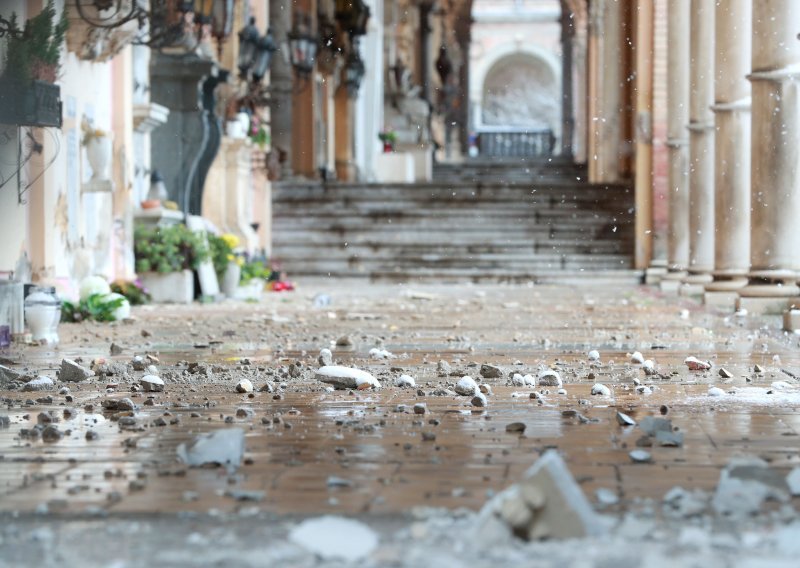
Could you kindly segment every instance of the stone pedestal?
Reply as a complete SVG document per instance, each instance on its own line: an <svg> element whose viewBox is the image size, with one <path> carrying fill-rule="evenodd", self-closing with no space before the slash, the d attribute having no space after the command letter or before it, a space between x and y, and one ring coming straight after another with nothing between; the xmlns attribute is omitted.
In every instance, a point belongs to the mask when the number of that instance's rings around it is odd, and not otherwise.
<svg viewBox="0 0 800 568"><path fill-rule="evenodd" d="M739 297L736 291L731 291L727 292L723 291L708 291L707 289L703 295L703 302L706 306L710 306L720 308L727 312L731 312L736 309L737 302Z"/></svg>
<svg viewBox="0 0 800 568"><path fill-rule="evenodd" d="M200 169L207 164L201 163L204 158L209 166L211 162L205 152L212 136L211 125L202 104L202 90L204 82L214 73L215 65L212 61L196 56L178 56L159 53L154 53L150 64L151 80L151 96L153 101L169 109L169 115L165 124L151 134L151 166L162 174L171 200L175 201L184 213L200 214L202 191Z"/></svg>
<svg viewBox="0 0 800 568"><path fill-rule="evenodd" d="M399 182L400 183L414 183L414 162L413 158L410 154L401 152L379 154L376 160L376 181L383 183Z"/></svg>
<svg viewBox="0 0 800 568"><path fill-rule="evenodd" d="M800 21L800 2L792 0L753 1L752 28L753 45L751 82L752 88L751 264L749 284L739 292L744 303L755 301L766 303L765 298L781 298L775 302L786 306L788 299L800 295L797 280L800 267L800 233L797 229L797 215L800 210L800 178L797 174L800 160L800 43L797 39L796 21Z"/></svg>

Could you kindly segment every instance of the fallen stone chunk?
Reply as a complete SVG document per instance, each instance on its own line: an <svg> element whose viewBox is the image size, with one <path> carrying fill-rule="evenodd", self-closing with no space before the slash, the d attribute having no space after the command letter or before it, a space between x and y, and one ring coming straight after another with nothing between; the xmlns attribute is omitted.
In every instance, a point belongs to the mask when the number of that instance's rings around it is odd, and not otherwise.
<svg viewBox="0 0 800 568"><path fill-rule="evenodd" d="M333 365L333 356L331 350L326 348L321 349L318 357L318 361L321 366L328 366Z"/></svg>
<svg viewBox="0 0 800 568"><path fill-rule="evenodd" d="M464 376L459 380L454 389L456 393L465 396L472 396L479 392L478 386L474 379L468 376Z"/></svg>
<svg viewBox="0 0 800 568"><path fill-rule="evenodd" d="M592 385L591 394L597 396L607 396L605 397L611 396L611 390L606 386L599 383Z"/></svg>
<svg viewBox="0 0 800 568"><path fill-rule="evenodd" d="M143 357L137 355L131 359L130 364L134 370L139 371L144 371L147 363Z"/></svg>
<svg viewBox="0 0 800 568"><path fill-rule="evenodd" d="M682 432L666 431L663 430L656 432L655 439L658 444L663 447L679 447L683 446L684 436Z"/></svg>
<svg viewBox="0 0 800 568"><path fill-rule="evenodd" d="M786 478L786 482L789 489L791 495L794 497L800 496L800 467L796 467L790 471Z"/></svg>
<svg viewBox="0 0 800 568"><path fill-rule="evenodd" d="M305 520L290 531L289 536L289 541L309 551L325 561L342 561L348 563L354 563L367 557L377 548L379 540L377 534L365 524L354 520L336 516L323 516L317 518Z"/></svg>
<svg viewBox="0 0 800 568"><path fill-rule="evenodd" d="M710 386L707 393L709 397L719 397L726 396L727 393L722 389L714 386Z"/></svg>
<svg viewBox="0 0 800 568"><path fill-rule="evenodd" d="M252 382L248 379L241 379L236 385L234 390L238 393L253 393L254 389Z"/></svg>
<svg viewBox="0 0 800 568"><path fill-rule="evenodd" d="M500 367L492 365L486 364L482 364L480 370L480 375L484 378L500 378L504 376L504 372Z"/></svg>
<svg viewBox="0 0 800 568"><path fill-rule="evenodd" d="M6 386L10 383L15 382L19 382L23 380L23 375L17 371L6 366L0 365L0 387Z"/></svg>
<svg viewBox="0 0 800 568"><path fill-rule="evenodd" d="M659 431L672 432L673 428L671 421L668 419L657 417L647 416L640 421L639 426L644 433L649 436L655 436Z"/></svg>
<svg viewBox="0 0 800 568"><path fill-rule="evenodd" d="M590 350L588 353L588 359L591 361L595 362L600 360L600 355L599 351L595 350Z"/></svg>
<svg viewBox="0 0 800 568"><path fill-rule="evenodd" d="M690 370L695 371L703 371L710 370L713 366L711 362L698 360L695 356L688 356L684 362Z"/></svg>
<svg viewBox="0 0 800 568"><path fill-rule="evenodd" d="M488 406L488 401L486 396L483 393L479 392L471 399L471 404L476 407L484 407Z"/></svg>
<svg viewBox="0 0 800 568"><path fill-rule="evenodd" d="M616 414L616 419L618 423L622 426L635 426L636 424L635 420L628 415L624 413L618 411Z"/></svg>
<svg viewBox="0 0 800 568"><path fill-rule="evenodd" d="M619 503L619 497L616 492L610 489L606 488L598 488L595 492L595 496L598 503L603 506L611 506L615 505Z"/></svg>
<svg viewBox="0 0 800 568"><path fill-rule="evenodd" d="M479 385L479 391L484 394L488 396L489 396L493 395L493 391L490 385L483 383Z"/></svg>
<svg viewBox="0 0 800 568"><path fill-rule="evenodd" d="M59 430L56 425L47 425L43 430L41 435L42 437L42 441L49 443L54 443L59 441L64 437L64 433Z"/></svg>
<svg viewBox="0 0 800 568"><path fill-rule="evenodd" d="M403 374L394 381L395 387L402 388L412 388L416 387L416 383L414 378L408 375Z"/></svg>
<svg viewBox="0 0 800 568"><path fill-rule="evenodd" d="M110 354L116 356L114 355L119 355L124 351L123 347L116 343L112 342L109 349Z"/></svg>
<svg viewBox="0 0 800 568"><path fill-rule="evenodd" d="M630 362L634 364L642 364L646 361L645 360L641 352L637 351L635 351L630 357Z"/></svg>
<svg viewBox="0 0 800 568"><path fill-rule="evenodd" d="M506 425L506 432L511 433L523 433L526 428L526 424L522 422L514 422Z"/></svg>
<svg viewBox="0 0 800 568"><path fill-rule="evenodd" d="M629 454L630 459L635 463L649 463L652 461L652 457L650 453L644 450L632 450Z"/></svg>
<svg viewBox="0 0 800 568"><path fill-rule="evenodd" d="M144 375L140 380L142 387L145 392L161 392L164 390L165 384L163 380L159 377L154 375Z"/></svg>
<svg viewBox="0 0 800 568"><path fill-rule="evenodd" d="M755 373L759 373L759 374L764 372L764 370L762 366L758 364L755 364L753 370Z"/></svg>
<svg viewBox="0 0 800 568"><path fill-rule="evenodd" d="M439 376L448 376L451 372L451 367L447 361L441 360L437 364L437 372Z"/></svg>
<svg viewBox="0 0 800 568"><path fill-rule="evenodd" d="M726 379L733 378L733 375L726 369L722 367L719 370L719 374L721 377Z"/></svg>
<svg viewBox="0 0 800 568"><path fill-rule="evenodd" d="M50 390L54 389L54 382L51 378L44 376L40 376L30 381L23 386L22 390L26 392L33 392L37 391Z"/></svg>
<svg viewBox="0 0 800 568"><path fill-rule="evenodd" d="M340 337L336 340L336 347L353 348L354 344L352 340L349 336L345 335Z"/></svg>
<svg viewBox="0 0 800 568"><path fill-rule="evenodd" d="M237 428L217 430L211 433L201 434L194 438L193 442L180 444L177 448L177 455L182 462L190 466L202 466L208 464L214 464L226 466L231 473L241 464L244 452L244 430Z"/></svg>
<svg viewBox="0 0 800 568"><path fill-rule="evenodd" d="M647 359L642 364L642 369L646 376L653 376L658 374L658 373L655 367L655 363L651 360Z"/></svg>
<svg viewBox="0 0 800 568"><path fill-rule="evenodd" d="M337 389L357 389L362 390L368 388L380 388L380 383L373 375L365 371L341 366L323 366L315 372L316 379L320 381L331 385Z"/></svg>
<svg viewBox="0 0 800 568"><path fill-rule="evenodd" d="M563 386L561 378L559 373L549 368L545 368L538 373L537 381L540 386L548 386L561 388Z"/></svg>
<svg viewBox="0 0 800 568"><path fill-rule="evenodd" d="M59 379L63 382L81 382L91 377L95 374L90 370L69 359L64 358L62 361L59 375Z"/></svg>
<svg viewBox="0 0 800 568"><path fill-rule="evenodd" d="M697 489L690 492L680 487L673 487L665 496L663 500L665 508L681 517L686 518L702 515L707 509L709 500L709 496L705 491Z"/></svg>
<svg viewBox="0 0 800 568"><path fill-rule="evenodd" d="M413 412L416 414L425 414L427 411L427 405L424 403L415 403L413 407Z"/></svg>
<svg viewBox="0 0 800 568"><path fill-rule="evenodd" d="M790 500L790 488L785 477L769 467L765 461L754 457L743 457L733 459L722 471L712 502L713 509L719 514L732 517L743 518L758 513L765 501L770 500L786 503Z"/></svg>
<svg viewBox="0 0 800 568"><path fill-rule="evenodd" d="M526 540L577 538L605 535L609 527L608 521L596 513L557 452L548 449L525 474L525 479L498 494L485 505L479 513L475 536L507 534Z"/></svg>

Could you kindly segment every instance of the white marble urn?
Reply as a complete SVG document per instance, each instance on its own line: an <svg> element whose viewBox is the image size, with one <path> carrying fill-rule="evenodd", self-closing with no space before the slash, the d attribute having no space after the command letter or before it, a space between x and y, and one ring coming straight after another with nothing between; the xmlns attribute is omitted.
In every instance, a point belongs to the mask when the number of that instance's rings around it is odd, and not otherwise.
<svg viewBox="0 0 800 568"><path fill-rule="evenodd" d="M113 150L112 139L108 134L92 136L85 144L88 159L92 172L92 181L104 181L109 179L109 170L111 163Z"/></svg>

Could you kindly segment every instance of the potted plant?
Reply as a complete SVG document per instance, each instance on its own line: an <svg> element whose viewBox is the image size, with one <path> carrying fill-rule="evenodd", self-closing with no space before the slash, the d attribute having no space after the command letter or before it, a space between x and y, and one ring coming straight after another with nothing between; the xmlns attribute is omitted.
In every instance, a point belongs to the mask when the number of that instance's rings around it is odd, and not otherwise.
<svg viewBox="0 0 800 568"><path fill-rule="evenodd" d="M208 240L212 261L220 283L220 287L225 296L231 298L235 298L241 278L243 258L236 250L240 242L238 236L228 233L219 236L213 235L209 235Z"/></svg>
<svg viewBox="0 0 800 568"><path fill-rule="evenodd" d="M397 136L395 132L388 130L384 130L378 134L378 138L382 141L383 145L383 149L384 153L390 153L394 151L394 147L397 141Z"/></svg>
<svg viewBox="0 0 800 568"><path fill-rule="evenodd" d="M161 303L190 303L194 297L194 278L193 271L210 256L202 235L192 231L182 224L172 226L162 227L137 226L134 233L134 252L137 272L144 288L148 289L154 302Z"/></svg>
<svg viewBox="0 0 800 568"><path fill-rule="evenodd" d="M60 66L60 53L68 25L65 10L59 20L56 15L54 0L49 0L44 9L37 15L27 20L23 29L19 28L15 13L10 17L4 72L0 80L0 122L28 126L62 126L60 88L55 84Z"/></svg>
<svg viewBox="0 0 800 568"><path fill-rule="evenodd" d="M265 260L251 259L244 263L241 270L240 289L240 293L245 300L259 300L266 284L271 275L271 270L269 269Z"/></svg>

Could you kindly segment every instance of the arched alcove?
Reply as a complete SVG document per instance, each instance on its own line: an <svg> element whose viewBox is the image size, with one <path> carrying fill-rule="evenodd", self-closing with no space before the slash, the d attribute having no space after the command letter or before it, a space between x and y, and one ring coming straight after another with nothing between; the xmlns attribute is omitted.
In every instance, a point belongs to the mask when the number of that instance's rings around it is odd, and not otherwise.
<svg viewBox="0 0 800 568"><path fill-rule="evenodd" d="M519 51L505 56L493 64L486 74L481 91L481 123L486 126L497 127L521 127L539 130L550 129L558 136L561 116L560 81L555 70L542 58L530 53Z"/></svg>

